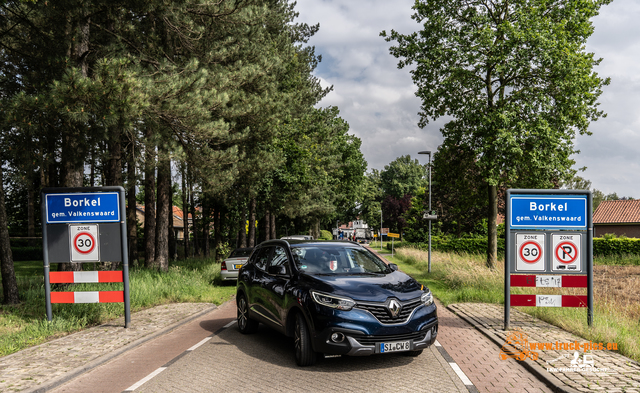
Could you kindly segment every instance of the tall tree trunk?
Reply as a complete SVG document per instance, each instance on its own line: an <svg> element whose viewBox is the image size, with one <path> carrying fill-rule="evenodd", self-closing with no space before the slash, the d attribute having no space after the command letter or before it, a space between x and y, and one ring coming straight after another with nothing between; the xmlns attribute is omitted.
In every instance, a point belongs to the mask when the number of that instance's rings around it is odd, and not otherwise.
<svg viewBox="0 0 640 393"><path fill-rule="evenodd" d="M210 232L210 216L211 218L210 198L203 194L202 197L202 253L204 257L209 257L210 253L210 246L209 242Z"/></svg>
<svg viewBox="0 0 640 393"><path fill-rule="evenodd" d="M248 243L248 247L255 247L255 237L256 233L255 229L256 223L256 200L253 196L250 201L249 212L249 224Z"/></svg>
<svg viewBox="0 0 640 393"><path fill-rule="evenodd" d="M494 269L497 263L497 217L498 207L497 186L488 185L489 210L488 208L488 232L487 255L487 267Z"/></svg>
<svg viewBox="0 0 640 393"><path fill-rule="evenodd" d="M221 211L220 204L216 202L214 205L214 235L213 256L215 262L218 258L217 252L221 239L222 216Z"/></svg>
<svg viewBox="0 0 640 393"><path fill-rule="evenodd" d="M197 228L196 222L196 209L194 200L193 185L193 180L191 176L188 176L189 182L189 189L190 205L192 221L194 241L193 240L194 255L200 255L199 240L199 232Z"/></svg>
<svg viewBox="0 0 640 393"><path fill-rule="evenodd" d="M28 194L27 199L27 215L28 219L27 226L27 236L31 238L35 237L35 196L36 192L34 188L36 186L35 182L30 182L30 184L27 184ZM33 239L29 239L28 244L33 247L37 245L37 241Z"/></svg>
<svg viewBox="0 0 640 393"><path fill-rule="evenodd" d="M276 217L275 213L271 213L270 217L271 219L271 226L270 224L271 230L271 239L277 239L276 228Z"/></svg>
<svg viewBox="0 0 640 393"><path fill-rule="evenodd" d="M171 168L169 162L169 175L168 179L169 183L168 186L169 192L168 217L168 232L169 256L170 260L176 260L177 256L177 251L176 236L174 224L173 196L173 190L171 182Z"/></svg>
<svg viewBox="0 0 640 393"><path fill-rule="evenodd" d="M145 264L146 268L156 268L155 257L155 244L156 222L156 204L155 195L156 187L155 183L156 157L155 146L152 140L152 131L148 128L145 134L146 139L145 160L145 222L144 226Z"/></svg>
<svg viewBox="0 0 640 393"><path fill-rule="evenodd" d="M119 126L110 127L110 138L107 144L109 153L109 157L107 163L107 167L105 170L106 178L104 182L105 186L120 186L123 184L122 177L122 156L121 129Z"/></svg>
<svg viewBox="0 0 640 393"><path fill-rule="evenodd" d="M83 174L84 164L82 160L82 155L79 149L78 139L80 136L80 132L72 127L68 127L63 133L62 160L62 168L63 174L62 183L63 187L83 187ZM82 271L82 263L70 263L62 263L58 264L58 271Z"/></svg>
<svg viewBox="0 0 640 393"><path fill-rule="evenodd" d="M309 235L313 237L314 239L318 239L320 235L320 229L319 231L320 222L319 218L314 218L314 220L311 224L309 231Z"/></svg>
<svg viewBox="0 0 640 393"><path fill-rule="evenodd" d="M271 238L271 215L268 209L265 212L264 222L265 224L265 240L270 240Z"/></svg>
<svg viewBox="0 0 640 393"><path fill-rule="evenodd" d="M170 161L166 154L166 150L159 154L162 158L159 160L157 180L157 200L156 223L156 248L155 261L158 268L162 271L168 271L169 259L169 213L171 209L170 168Z"/></svg>
<svg viewBox="0 0 640 393"><path fill-rule="evenodd" d="M95 151L92 147L90 155L90 167L89 186L94 188L95 184L95 168L96 164L95 159Z"/></svg>
<svg viewBox="0 0 640 393"><path fill-rule="evenodd" d="M12 255L8 230L8 224L5 206L2 165L0 165L0 270L2 278L3 298L3 303L8 304L15 304L19 303L19 296Z"/></svg>
<svg viewBox="0 0 640 393"><path fill-rule="evenodd" d="M128 244L128 250L129 262L137 266L138 255L137 238L137 226L136 185L136 176L135 153L135 143L132 139L129 143L126 156L127 160L127 222Z"/></svg>
<svg viewBox="0 0 640 393"><path fill-rule="evenodd" d="M239 231L240 237L240 248L244 248L248 247L247 236L247 216L246 211L244 205L243 205L241 209L241 214L240 233Z"/></svg>
<svg viewBox="0 0 640 393"><path fill-rule="evenodd" d="M182 211L183 219L183 237L184 257L188 258L190 254L189 249L189 231L188 214L189 210L187 190L186 183L186 163L184 163L182 169L181 173L182 187L182 197L183 213Z"/></svg>

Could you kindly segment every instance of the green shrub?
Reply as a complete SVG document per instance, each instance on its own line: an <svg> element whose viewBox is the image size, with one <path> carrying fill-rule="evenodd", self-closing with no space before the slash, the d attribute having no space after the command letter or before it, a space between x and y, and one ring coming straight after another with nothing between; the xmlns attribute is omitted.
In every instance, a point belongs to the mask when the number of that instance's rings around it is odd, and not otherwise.
<svg viewBox="0 0 640 393"><path fill-rule="evenodd" d="M621 237L617 238L607 236L609 237L595 238L593 240L593 251L594 255L601 256L623 255L628 254L633 254L640 255L640 239Z"/></svg>
<svg viewBox="0 0 640 393"><path fill-rule="evenodd" d="M43 250L41 246L31 247L26 246L24 247L12 247L12 253L14 261L24 261L43 260Z"/></svg>
<svg viewBox="0 0 640 393"><path fill-rule="evenodd" d="M432 236L431 242L432 251L461 253L478 254L486 254L487 250L487 237L463 237L459 238L451 236ZM396 247L400 246L403 247L410 246L422 250L428 250L428 241L417 243L410 243L403 241L402 243L395 246ZM498 252L504 254L504 238L498 238ZM389 242L386 247L391 250L391 245Z"/></svg>
<svg viewBox="0 0 640 393"><path fill-rule="evenodd" d="M326 230L321 230L319 240L332 240L333 238L333 236L331 232Z"/></svg>

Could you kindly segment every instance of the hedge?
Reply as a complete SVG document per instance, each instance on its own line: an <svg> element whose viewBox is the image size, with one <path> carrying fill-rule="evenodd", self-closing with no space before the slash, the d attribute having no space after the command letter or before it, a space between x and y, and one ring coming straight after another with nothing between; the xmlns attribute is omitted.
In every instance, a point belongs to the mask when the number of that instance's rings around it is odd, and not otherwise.
<svg viewBox="0 0 640 393"><path fill-rule="evenodd" d="M43 260L43 250L41 246L34 247L12 247L12 253L14 261L26 261Z"/></svg>
<svg viewBox="0 0 640 393"><path fill-rule="evenodd" d="M449 237L432 236L432 250L435 251L448 252L471 253L486 254L487 248L487 237L467 237L463 238ZM408 246L424 250L428 250L428 242L410 243L404 241L397 246L404 247ZM498 239L498 253L504 253L504 239ZM391 243L387 243L387 248L391 250Z"/></svg>
<svg viewBox="0 0 640 393"><path fill-rule="evenodd" d="M640 239L634 238L593 238L593 253L597 256L609 256L631 254L640 255Z"/></svg>
<svg viewBox="0 0 640 393"><path fill-rule="evenodd" d="M472 237L464 238L444 237L432 236L432 250L446 252L472 253L485 254L487 245L487 237ZM640 255L640 239L632 238L593 238L593 250L594 256L609 256L626 255L630 254L635 255ZM428 249L428 242L414 243L403 242L397 246L409 246L424 250ZM498 239L498 253L504 253L504 239ZM390 242L386 248L391 249Z"/></svg>

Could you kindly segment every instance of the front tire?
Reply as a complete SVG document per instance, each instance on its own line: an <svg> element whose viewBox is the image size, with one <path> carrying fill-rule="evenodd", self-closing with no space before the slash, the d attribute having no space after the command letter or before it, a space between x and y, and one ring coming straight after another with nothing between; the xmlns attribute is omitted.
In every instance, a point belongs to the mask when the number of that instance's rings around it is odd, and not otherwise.
<svg viewBox="0 0 640 393"><path fill-rule="evenodd" d="M294 337L295 343L295 354L296 364L302 367L314 365L317 359L317 354L312 348L310 335L304 316L299 312L296 317Z"/></svg>
<svg viewBox="0 0 640 393"><path fill-rule="evenodd" d="M237 302L237 320L238 330L243 334L250 334L256 332L259 324L258 322L249 318L249 307L245 295L239 295Z"/></svg>

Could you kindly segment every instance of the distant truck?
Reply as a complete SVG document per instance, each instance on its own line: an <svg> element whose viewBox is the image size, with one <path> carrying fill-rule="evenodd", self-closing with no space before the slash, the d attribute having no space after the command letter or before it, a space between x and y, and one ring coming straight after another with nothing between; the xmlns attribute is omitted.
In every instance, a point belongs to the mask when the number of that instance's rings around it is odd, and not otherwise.
<svg viewBox="0 0 640 393"><path fill-rule="evenodd" d="M361 220L357 220L353 222L353 226L355 235L355 240L360 243L366 243L370 242L373 238L373 233L372 229L368 227L368 224Z"/></svg>

